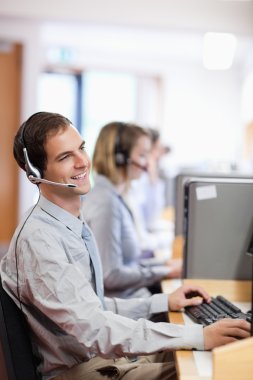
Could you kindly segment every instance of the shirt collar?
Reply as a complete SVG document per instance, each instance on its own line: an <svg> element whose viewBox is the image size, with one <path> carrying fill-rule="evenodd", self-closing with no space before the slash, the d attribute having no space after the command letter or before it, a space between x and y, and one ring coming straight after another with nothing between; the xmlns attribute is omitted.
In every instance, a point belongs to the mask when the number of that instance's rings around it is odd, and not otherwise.
<svg viewBox="0 0 253 380"><path fill-rule="evenodd" d="M42 195L40 195L40 199L39 200L38 205L41 209L54 218L58 220L75 233L79 236L82 236L82 231L83 221L62 208L60 207L48 200Z"/></svg>
<svg viewBox="0 0 253 380"><path fill-rule="evenodd" d="M95 177L95 186L96 184L108 189L117 195L121 195L120 194L116 187L106 176L99 174L98 173Z"/></svg>

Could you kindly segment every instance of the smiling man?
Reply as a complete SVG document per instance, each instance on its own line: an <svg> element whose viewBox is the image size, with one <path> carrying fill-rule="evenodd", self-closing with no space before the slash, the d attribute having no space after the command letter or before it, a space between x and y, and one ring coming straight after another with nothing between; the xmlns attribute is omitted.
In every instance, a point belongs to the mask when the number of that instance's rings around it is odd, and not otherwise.
<svg viewBox="0 0 253 380"><path fill-rule="evenodd" d="M187 295L195 291L208 302L210 298L199 286L183 286L169 296L162 294L143 299L122 300L103 297L103 283L99 258L93 236L86 224L80 217L81 195L86 194L90 188L89 176L90 162L84 148L84 141L68 119L58 114L40 112L33 115L20 127L14 141L14 155L20 167L26 171L28 178L39 186L40 197L36 205L24 216L16 230L7 253L1 262L1 277L4 288L25 315L31 330L31 337L34 350L40 359L39 369L44 380L50 379L65 380L106 380L110 379L139 380L176 379L174 364L169 362L166 352L176 349L211 349L216 346L234 341L238 337L243 338L249 336L250 325L244 321L221 321L205 328L198 325L183 326L166 323L154 323L146 319L153 314L169 310L179 310L184 306L196 304L196 298L188 299ZM151 355L162 351L164 354Z"/></svg>

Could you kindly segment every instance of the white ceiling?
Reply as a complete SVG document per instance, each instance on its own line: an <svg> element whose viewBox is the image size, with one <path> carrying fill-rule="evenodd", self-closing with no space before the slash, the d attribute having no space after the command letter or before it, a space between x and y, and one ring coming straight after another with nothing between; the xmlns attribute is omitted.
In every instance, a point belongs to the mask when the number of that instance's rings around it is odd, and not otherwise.
<svg viewBox="0 0 253 380"><path fill-rule="evenodd" d="M103 53L103 57L110 56L111 61L117 51L117 59L121 56L124 62L140 55L148 62L158 61L165 65L173 60L202 63L202 49L203 35L206 31L235 33L238 41L234 63L244 70L253 66L253 0L71 0L44 0L40 2L32 0L0 0L0 23L10 22L10 28L21 23L27 25L31 23L40 26L42 38L45 46L70 46L81 45L92 61L92 54Z"/></svg>
<svg viewBox="0 0 253 380"><path fill-rule="evenodd" d="M0 17L15 17L29 19L34 19L76 21L105 24L156 28L177 29L188 31L201 31L232 32L236 34L253 35L253 0L126 0L71 0L44 0L39 2L32 0L0 0Z"/></svg>

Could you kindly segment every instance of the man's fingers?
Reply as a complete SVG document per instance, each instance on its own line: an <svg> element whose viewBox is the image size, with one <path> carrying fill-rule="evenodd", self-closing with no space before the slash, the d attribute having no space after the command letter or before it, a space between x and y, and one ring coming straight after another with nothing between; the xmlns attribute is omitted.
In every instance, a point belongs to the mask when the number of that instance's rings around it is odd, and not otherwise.
<svg viewBox="0 0 253 380"><path fill-rule="evenodd" d="M236 319L228 318L224 318L224 319L220 321L224 326L224 327L231 328L237 328L242 329L248 332L250 332L250 327L251 327L250 323L242 319Z"/></svg>
<svg viewBox="0 0 253 380"><path fill-rule="evenodd" d="M202 304L203 302L202 298L198 297L193 297L195 298L186 299L184 303L185 306L183 307L192 306L196 306Z"/></svg>
<svg viewBox="0 0 253 380"><path fill-rule="evenodd" d="M190 295L191 297L191 294L195 296L195 297L198 296L202 297L205 301L210 302L211 298L209 294L201 287L200 286L196 286L192 285L192 286L185 285L185 292L186 296Z"/></svg>
<svg viewBox="0 0 253 380"><path fill-rule="evenodd" d="M250 336L250 332L241 328L230 328L228 331L228 335L231 337L236 337L237 339L242 338L240 339L246 338Z"/></svg>

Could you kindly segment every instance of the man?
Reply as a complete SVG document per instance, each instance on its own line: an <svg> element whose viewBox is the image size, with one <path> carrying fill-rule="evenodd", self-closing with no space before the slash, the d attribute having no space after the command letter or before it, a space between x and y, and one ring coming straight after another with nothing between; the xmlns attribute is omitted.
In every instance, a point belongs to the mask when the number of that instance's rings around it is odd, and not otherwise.
<svg viewBox="0 0 253 380"><path fill-rule="evenodd" d="M192 292L196 292L208 302L209 298L205 291L196 286L191 287L187 286L181 287L169 296L159 294L146 299L138 299L124 300L103 298L101 270L91 233L87 226L80 218L80 196L87 193L90 188L89 178L90 162L85 151L84 142L69 120L58 114L40 112L33 115L20 127L14 142L14 155L20 167L24 169L31 181L38 184L40 192L39 202L24 216L13 237L8 252L1 262L1 277L4 288L25 314L31 329L33 346L41 360L39 369L44 379L71 380L92 379L96 380L121 379L124 375L124 380L157 379L175 379L175 368L170 362L154 363L154 356L141 356L180 348L187 349L208 349L249 336L250 326L244 321L225 320L204 328L198 325L183 326L166 323L154 323L146 319L152 314L170 309L179 310L185 306L195 304L200 301L196 297L188 299Z"/></svg>

